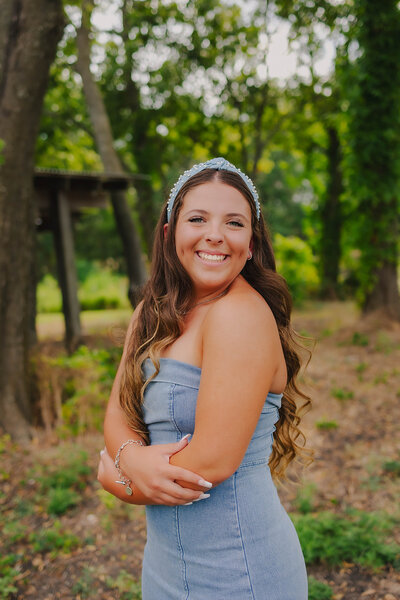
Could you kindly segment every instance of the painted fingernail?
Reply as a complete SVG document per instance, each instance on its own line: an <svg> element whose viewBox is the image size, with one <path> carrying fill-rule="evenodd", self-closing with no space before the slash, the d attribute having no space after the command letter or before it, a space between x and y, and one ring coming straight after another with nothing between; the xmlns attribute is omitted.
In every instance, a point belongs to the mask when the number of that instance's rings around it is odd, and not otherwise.
<svg viewBox="0 0 400 600"><path fill-rule="evenodd" d="M187 502L189 503L182 504L185 506L193 504L193 502Z"/></svg>
<svg viewBox="0 0 400 600"><path fill-rule="evenodd" d="M205 499L210 497L210 494L206 494L202 493L198 498L193 501L196 502L200 500Z"/></svg>
<svg viewBox="0 0 400 600"><path fill-rule="evenodd" d="M104 449L100 450L100 455L101 457L104 453L104 450L102 450Z"/></svg>
<svg viewBox="0 0 400 600"><path fill-rule="evenodd" d="M199 485L204 487L211 488L213 484L212 483L207 481L203 479L199 479L198 482Z"/></svg>
<svg viewBox="0 0 400 600"><path fill-rule="evenodd" d="M181 438L181 441L186 439L190 437L191 434L189 434L191 433L187 434Z"/></svg>

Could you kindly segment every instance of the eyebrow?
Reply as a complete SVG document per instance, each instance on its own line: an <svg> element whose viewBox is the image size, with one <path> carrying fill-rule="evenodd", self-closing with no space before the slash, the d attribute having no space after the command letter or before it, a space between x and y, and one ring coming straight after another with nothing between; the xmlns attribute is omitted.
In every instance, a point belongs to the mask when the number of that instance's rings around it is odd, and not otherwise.
<svg viewBox="0 0 400 600"><path fill-rule="evenodd" d="M208 215L210 213L209 212L203 209L191 209L184 213L185 216L193 212L204 215ZM235 217L239 217L247 221L249 220L245 215L241 213L234 212L232 213L227 213L225 216L230 218Z"/></svg>

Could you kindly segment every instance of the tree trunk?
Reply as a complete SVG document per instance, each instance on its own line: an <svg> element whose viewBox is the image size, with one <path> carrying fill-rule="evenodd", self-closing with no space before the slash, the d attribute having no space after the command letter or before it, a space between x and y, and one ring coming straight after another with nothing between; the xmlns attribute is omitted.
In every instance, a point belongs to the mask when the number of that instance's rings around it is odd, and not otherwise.
<svg viewBox="0 0 400 600"><path fill-rule="evenodd" d="M386 262L376 271L376 283L370 293L366 297L363 307L363 313L366 314L377 311L383 311L385 315L394 320L400 321L400 300L397 282L397 269L396 264Z"/></svg>
<svg viewBox="0 0 400 600"><path fill-rule="evenodd" d="M334 127L329 127L328 131L329 143L327 151L328 165L328 182L326 194L320 213L322 225L320 248L320 255L322 276L321 287L321 294L324 298L331 299L336 299L338 296L338 282L339 266L341 251L340 244L342 220L340 198L343 188L341 166L341 153L340 142L337 131Z"/></svg>
<svg viewBox="0 0 400 600"><path fill-rule="evenodd" d="M82 15L82 23L77 33L78 58L76 68L82 79L84 92L93 128L97 146L105 171L124 174L120 160L114 148L113 139L110 122L101 93L90 70L90 58L89 21L90 15L83 2ZM125 194L120 191L111 193L111 200L118 230L122 240L127 265L127 269L130 282L129 297L134 306L137 303L141 286L146 280L147 275L141 251L140 240L135 228Z"/></svg>
<svg viewBox="0 0 400 600"><path fill-rule="evenodd" d="M0 426L18 441L29 439L29 426L32 416L29 383L29 357L31 298L31 285L30 268L34 250L34 198L32 181L35 145L43 100L47 85L49 69L63 30L64 20L61 0L3 0L0 13L0 133L4 146L0 160L0 336L2 346L0 357Z"/></svg>

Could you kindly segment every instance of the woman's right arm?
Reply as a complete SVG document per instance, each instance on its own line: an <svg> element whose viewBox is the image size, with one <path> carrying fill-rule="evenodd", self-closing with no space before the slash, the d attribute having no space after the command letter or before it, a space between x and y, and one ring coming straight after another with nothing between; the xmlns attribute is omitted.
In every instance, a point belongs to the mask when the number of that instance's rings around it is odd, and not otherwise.
<svg viewBox="0 0 400 600"><path fill-rule="evenodd" d="M121 445L129 439L142 441L139 435L130 428L119 402L119 388L126 359L128 343L140 311L140 304L135 311L130 323L120 364L113 385L106 413L104 424L104 434L107 452L101 457L98 479L105 489L114 495L127 502L137 504L161 504L172 505L183 504L196 500L209 486L204 484L201 476L181 467L170 465L168 458L184 448L189 443L185 440L171 444L164 444L149 446L142 446L134 444L127 445L121 453L120 464L122 471L133 483L133 494L128 497L123 486L115 483L117 471L113 465L113 461ZM190 488L180 486L175 480L186 481Z"/></svg>

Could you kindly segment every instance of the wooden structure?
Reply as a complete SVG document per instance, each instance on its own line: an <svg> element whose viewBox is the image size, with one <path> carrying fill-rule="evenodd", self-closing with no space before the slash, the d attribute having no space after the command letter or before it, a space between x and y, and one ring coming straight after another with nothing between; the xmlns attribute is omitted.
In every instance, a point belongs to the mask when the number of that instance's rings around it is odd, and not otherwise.
<svg viewBox="0 0 400 600"><path fill-rule="evenodd" d="M72 352L79 344L81 340L80 308L78 298L78 287L75 258L73 230L73 220L81 214L83 208L92 207L106 207L108 199L108 195L111 191L126 190L130 185L132 177L119 174L63 171L59 170L37 168L34 172L34 186L36 206L35 224L38 230L52 230L57 261L59 283L62 294L67 349Z"/></svg>

